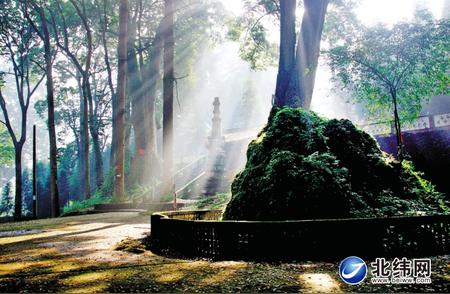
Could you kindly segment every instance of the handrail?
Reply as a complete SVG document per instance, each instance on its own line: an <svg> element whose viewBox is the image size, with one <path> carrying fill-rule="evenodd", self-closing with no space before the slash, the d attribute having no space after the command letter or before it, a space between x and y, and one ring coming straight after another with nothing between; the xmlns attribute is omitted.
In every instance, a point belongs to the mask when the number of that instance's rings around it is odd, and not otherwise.
<svg viewBox="0 0 450 294"><path fill-rule="evenodd" d="M204 171L199 174L199 175L195 177L182 187L175 192L177 194L178 194L188 187L190 187L188 186L195 182L202 177L205 173L205 171Z"/></svg>
<svg viewBox="0 0 450 294"><path fill-rule="evenodd" d="M412 131L430 129L438 129L448 127L450 126L450 113L443 113L440 114L421 115L417 117L410 121L406 121L402 124L405 126L403 127L404 131ZM394 128L392 119L386 121L372 122L374 123L364 124L358 125L358 127L366 131L370 131L369 128L379 126L383 126L390 129L388 132L384 132L380 133L371 132L373 135L390 134L394 134ZM415 124L421 124L419 123L425 124L422 126L415 126ZM423 121L424 118L427 121Z"/></svg>
<svg viewBox="0 0 450 294"><path fill-rule="evenodd" d="M201 155L203 156L199 156L198 158L191 162L186 165L174 173L174 177L175 176L180 173L184 170L193 165L201 160L205 159L208 156L206 155Z"/></svg>

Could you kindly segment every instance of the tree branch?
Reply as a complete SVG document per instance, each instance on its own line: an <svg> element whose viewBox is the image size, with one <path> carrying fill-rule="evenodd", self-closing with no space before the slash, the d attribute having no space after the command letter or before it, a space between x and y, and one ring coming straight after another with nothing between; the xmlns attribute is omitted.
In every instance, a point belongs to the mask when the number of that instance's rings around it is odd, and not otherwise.
<svg viewBox="0 0 450 294"><path fill-rule="evenodd" d="M13 141L13 142L15 146L18 142L15 134L13 129L12 128L9 118L8 111L6 107L6 103L2 92L0 88L0 106L2 110L4 117L5 121L4 122L2 121L7 128L8 131Z"/></svg>

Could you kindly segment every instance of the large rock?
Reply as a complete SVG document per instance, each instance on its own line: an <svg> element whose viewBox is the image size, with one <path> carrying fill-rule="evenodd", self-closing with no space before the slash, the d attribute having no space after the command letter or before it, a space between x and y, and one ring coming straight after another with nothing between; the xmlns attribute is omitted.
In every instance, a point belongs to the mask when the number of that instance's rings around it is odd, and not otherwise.
<svg viewBox="0 0 450 294"><path fill-rule="evenodd" d="M223 220L286 220L328 218L368 217L402 215L448 213L448 208L444 202L444 195L435 191L433 186L416 172L410 162L400 163L382 152L373 137L358 129L348 120L328 120L321 118L314 113L300 109L282 108L272 111L267 125L249 145L247 153L247 163L245 169L237 175L232 185L232 197L223 214Z"/></svg>

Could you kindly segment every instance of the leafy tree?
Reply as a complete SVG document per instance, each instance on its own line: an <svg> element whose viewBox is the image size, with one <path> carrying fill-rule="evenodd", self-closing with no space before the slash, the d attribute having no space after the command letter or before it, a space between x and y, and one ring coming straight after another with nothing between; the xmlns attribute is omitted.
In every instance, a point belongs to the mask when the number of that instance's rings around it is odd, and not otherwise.
<svg viewBox="0 0 450 294"><path fill-rule="evenodd" d="M9 69L0 75L0 107L2 111L3 117L0 122L6 126L14 146L15 170L15 210L14 215L16 219L20 219L22 215L21 211L22 203L22 151L26 140L27 120L27 116L31 98L36 92L36 90L43 80L45 76L45 71L42 71L40 65L42 61L40 59L41 55L39 41L34 30L25 17L20 8L18 2L10 0L5 0L0 2L2 8L0 11L0 54L4 56L8 61ZM4 77L6 74L14 76L15 92L15 97L13 98L2 91L7 81ZM14 99L19 107L20 111L20 121L17 128L14 119L10 119L10 112Z"/></svg>
<svg viewBox="0 0 450 294"><path fill-rule="evenodd" d="M300 107L309 109L311 102L319 56L320 45L325 18L329 0L302 0L304 10L299 33L296 32L296 16L297 0L278 1L272 0L263 1L246 1L248 16L244 17L243 25L234 28L229 35L235 39L239 39L246 26L247 32L241 47L241 56L250 61L253 68L257 68L256 62L261 59L267 59L268 55L262 52L268 52L270 47L267 38L267 30L262 23L262 19L269 15L280 27L280 38L277 82L273 104L279 107L283 106ZM255 18L255 13L260 16Z"/></svg>
<svg viewBox="0 0 450 294"><path fill-rule="evenodd" d="M130 13L128 47L128 64L127 99L131 106L129 123L132 127L134 138L134 150L130 168L130 176L132 185L146 186L150 179L157 177L160 163L156 155L156 128L160 128L162 119L162 101L160 93L163 52L163 29L164 1L155 1L150 4L139 0L130 1ZM174 62L177 66L174 72L174 83L176 88L182 78L193 76L191 71L194 61L200 57L206 48L221 39L221 26L225 17L224 10L220 2L207 0L190 0L188 1L174 1ZM181 106L182 102L175 91L174 98ZM182 79L188 82L193 79ZM180 133L177 127L177 135Z"/></svg>
<svg viewBox="0 0 450 294"><path fill-rule="evenodd" d="M71 0L66 3L55 1L54 13L52 15L52 24L55 35L55 40L58 47L73 64L76 68L76 74L81 76L81 87L82 93L80 117L80 171L81 185L84 197L89 198L91 187L90 182L89 137L89 104L92 99L92 90L90 82L91 67L93 50L92 28L87 15L86 1L81 1ZM84 47L83 53L79 53L79 47ZM78 33L81 29L82 34Z"/></svg>
<svg viewBox="0 0 450 294"><path fill-rule="evenodd" d="M14 147L9 134L6 128L3 124L0 124L0 165L8 165L14 162Z"/></svg>
<svg viewBox="0 0 450 294"><path fill-rule="evenodd" d="M420 111L422 101L434 95L446 93L450 79L447 73L449 40L448 32L450 23L446 20L439 21L433 20L429 14L419 13L413 22L402 22L395 25L391 28L381 25L373 27L366 27L361 24L339 43L327 51L328 62L334 75L334 79L344 88L349 89L357 101L364 102L370 112L380 114L393 113L399 156L402 157L401 121L416 118Z"/></svg>
<svg viewBox="0 0 450 294"><path fill-rule="evenodd" d="M112 82L112 70L111 61L115 58L110 55L109 48L116 38L117 27L113 24L117 14L115 10L116 6L108 1L92 1L76 0L66 2L54 1L44 2L32 2L41 4L37 8L45 8L51 25L52 42L63 56L55 58L54 88L55 92L55 124L66 126L61 128L58 137L64 139L59 143L66 143L67 131L71 131L77 143L78 149L81 183L84 191L90 191L100 186L103 180L103 158L102 153L109 135L106 129L111 122L111 103L115 94L114 86ZM34 105L39 114L43 115L48 110L47 103L39 101ZM91 173L89 154L89 142L92 142L94 159L93 164L95 172ZM90 174L94 174L95 185L90 184ZM73 96L80 96L80 101L75 100Z"/></svg>
<svg viewBox="0 0 450 294"><path fill-rule="evenodd" d="M22 176L22 193L23 197L22 210L22 214L25 215L30 215L33 208L32 182L31 175L29 169L24 169Z"/></svg>
<svg viewBox="0 0 450 294"><path fill-rule="evenodd" d="M11 183L7 182L3 188L2 190L0 202L0 215L4 215L9 216L13 211L13 201L11 193Z"/></svg>
<svg viewBox="0 0 450 294"><path fill-rule="evenodd" d="M46 74L47 107L47 123L49 134L49 147L50 169L51 173L50 182L50 194L52 206L52 217L56 217L60 215L59 208L59 194L57 184L57 177L58 173L57 168L57 147L56 138L55 115L55 105L53 71L53 60L55 53L52 47L51 38L49 30L49 25L47 19L45 4L39 5L33 1L22 0L23 3L22 10L26 18L44 44L44 50L45 69L43 68ZM30 6L33 10L37 12L37 15L31 15L28 10Z"/></svg>
<svg viewBox="0 0 450 294"><path fill-rule="evenodd" d="M273 24L278 25L280 16L280 3L276 0L262 0L258 1L248 0L243 1L245 12L242 16L228 21L229 30L228 31L228 37L234 41L239 41L240 45L239 52L242 59L249 62L251 69L256 70L266 69L269 66L275 66L278 50L277 45L270 42L269 37L268 26Z"/></svg>

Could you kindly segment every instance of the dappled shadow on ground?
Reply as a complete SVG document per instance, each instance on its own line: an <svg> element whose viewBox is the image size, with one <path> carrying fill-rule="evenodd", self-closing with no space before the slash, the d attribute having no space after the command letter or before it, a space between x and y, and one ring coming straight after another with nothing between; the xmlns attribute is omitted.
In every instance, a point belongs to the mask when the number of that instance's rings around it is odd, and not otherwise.
<svg viewBox="0 0 450 294"><path fill-rule="evenodd" d="M50 292L70 290L81 292L100 291L106 287L102 278L103 274L96 274L97 269L107 269L118 265L139 263L143 257L112 250L113 245L125 237L135 236L139 237L149 232L148 217L141 216L136 213L112 213L85 217L85 219L78 217L73 217L50 220L45 220L1 225L0 229L20 228L16 237L13 232L0 238L0 292L30 291L35 292ZM23 234L23 230L31 230L31 234ZM43 225L43 229L34 229ZM105 277L109 276L104 272Z"/></svg>
<svg viewBox="0 0 450 294"><path fill-rule="evenodd" d="M307 269L302 264L278 264L256 263L229 261L220 262L198 261L191 261L175 264L162 264L145 271L136 272L134 268L126 273L122 273L111 284L108 290L115 292L233 292L303 292L307 291L316 292L321 290L325 292L339 292L339 285L333 276L329 278L335 286L321 285L320 289L313 286L308 286L299 279L299 274Z"/></svg>
<svg viewBox="0 0 450 294"><path fill-rule="evenodd" d="M51 224L42 231L27 235L0 238L0 292L69 292L80 293L103 292L328 292L354 291L377 292L390 292L395 289L386 286L375 288L366 282L357 287L345 285L340 281L337 270L338 263L301 262L293 263L263 263L236 261L215 261L168 258L156 255L149 251L139 254L111 250L119 241L129 238L140 238L149 231L148 217L130 213L126 215L108 214L85 221L67 218L65 223L58 220L58 224ZM433 271L432 280L437 285L449 285L448 256L433 260L433 269L439 269L440 275ZM423 292L429 288L409 288L405 286L400 291L415 292ZM448 286L431 286L432 291L449 292Z"/></svg>

